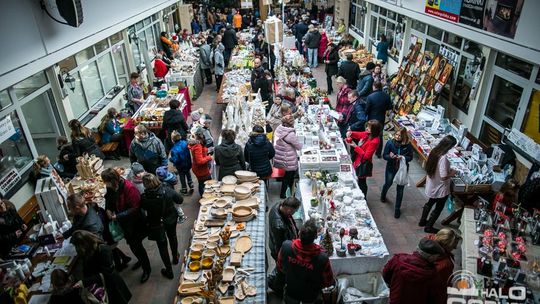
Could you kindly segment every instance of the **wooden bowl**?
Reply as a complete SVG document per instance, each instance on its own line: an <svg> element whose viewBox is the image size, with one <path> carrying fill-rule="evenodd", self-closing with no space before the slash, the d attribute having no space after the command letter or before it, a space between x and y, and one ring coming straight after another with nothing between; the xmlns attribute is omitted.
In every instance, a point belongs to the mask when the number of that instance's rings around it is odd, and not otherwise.
<svg viewBox="0 0 540 304"><path fill-rule="evenodd" d="M215 218L219 219L226 218L227 216L227 211L223 208L212 208L210 214L211 212L212 217Z"/></svg>
<svg viewBox="0 0 540 304"><path fill-rule="evenodd" d="M192 252L193 251L198 252L202 252L202 251L204 248L204 244L200 243L195 243L193 244L192 244L190 248Z"/></svg>
<svg viewBox="0 0 540 304"><path fill-rule="evenodd" d="M202 256L202 252L200 251L194 251L192 250L189 255L189 256L192 261L196 261L200 260Z"/></svg>
<svg viewBox="0 0 540 304"><path fill-rule="evenodd" d="M246 217L252 214L253 211L252 208L251 208L247 206L237 206L233 208L232 212L234 217Z"/></svg>
<svg viewBox="0 0 540 304"><path fill-rule="evenodd" d="M215 250L211 249L207 249L207 250L203 252L203 257L206 258L214 258L216 254Z"/></svg>
<svg viewBox="0 0 540 304"><path fill-rule="evenodd" d="M235 185L237 182L237 178L235 176L229 175L222 178L222 180L223 184L230 185Z"/></svg>
<svg viewBox="0 0 540 304"><path fill-rule="evenodd" d="M206 248L208 249L215 250L217 247L218 246L216 242L209 242L206 244Z"/></svg>
<svg viewBox="0 0 540 304"><path fill-rule="evenodd" d="M214 261L213 258L208 257L201 259L201 265L203 269L211 269L213 266Z"/></svg>
<svg viewBox="0 0 540 304"><path fill-rule="evenodd" d="M195 272L200 270L201 268L201 262L199 261L193 261L189 263L188 268L191 270L189 271Z"/></svg>
<svg viewBox="0 0 540 304"><path fill-rule="evenodd" d="M217 208L224 208L230 205L230 201L226 199L219 199L215 201L213 206Z"/></svg>

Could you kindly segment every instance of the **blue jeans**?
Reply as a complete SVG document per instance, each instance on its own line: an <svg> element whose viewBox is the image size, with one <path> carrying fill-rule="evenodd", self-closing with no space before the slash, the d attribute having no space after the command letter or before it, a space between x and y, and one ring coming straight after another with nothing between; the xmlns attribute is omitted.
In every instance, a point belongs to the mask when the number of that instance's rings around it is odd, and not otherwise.
<svg viewBox="0 0 540 304"><path fill-rule="evenodd" d="M382 188L381 197L381 199L386 197L386 195L390 187L392 186L394 177L397 172L398 171L393 171L387 167L385 171L385 183ZM404 190L405 186L403 185L397 185L396 192L395 211L399 211L401 206Z"/></svg>
<svg viewBox="0 0 540 304"><path fill-rule="evenodd" d="M310 68L314 68L317 67L318 63L318 50L317 48L311 49L313 48L308 48L308 65Z"/></svg>

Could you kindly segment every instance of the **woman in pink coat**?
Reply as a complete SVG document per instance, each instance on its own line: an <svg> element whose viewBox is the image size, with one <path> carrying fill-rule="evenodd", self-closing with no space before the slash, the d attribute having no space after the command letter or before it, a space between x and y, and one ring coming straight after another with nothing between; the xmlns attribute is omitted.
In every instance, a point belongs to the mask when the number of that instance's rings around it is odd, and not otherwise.
<svg viewBox="0 0 540 304"><path fill-rule="evenodd" d="M326 34L324 29L321 29L320 31L321 37L318 50L318 56L319 60L322 60L324 56L324 52L326 51L328 44L328 39L327 34Z"/></svg>
<svg viewBox="0 0 540 304"><path fill-rule="evenodd" d="M282 117L282 123L274 132L274 146L275 150L274 163L274 167L278 168L285 169L285 174L282 181L280 196L282 199L286 198L286 192L288 187L292 188L296 172L298 168L298 160L297 151L303 148L295 132L294 123L294 119L292 115L292 111L289 107L289 111Z"/></svg>

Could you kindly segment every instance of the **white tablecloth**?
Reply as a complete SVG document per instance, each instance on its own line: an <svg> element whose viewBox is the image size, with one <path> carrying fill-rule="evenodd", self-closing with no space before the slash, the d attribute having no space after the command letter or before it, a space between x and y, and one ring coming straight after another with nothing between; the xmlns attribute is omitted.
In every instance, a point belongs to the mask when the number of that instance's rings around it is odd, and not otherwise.
<svg viewBox="0 0 540 304"><path fill-rule="evenodd" d="M380 272L386 263L389 257L388 251L380 236L381 245L377 246L377 250L371 254L351 256L348 253L346 257L339 257L334 253L330 258L331 263L334 274L338 275L343 274L361 274L371 272ZM310 201L312 197L310 180L303 178L299 180L297 191L297 197L302 201L302 209L301 213L304 221L310 218L309 211L312 207ZM370 212L368 212L366 218L374 232L378 234L379 232L375 222ZM368 249L362 241L358 242L363 245L364 249ZM362 202L353 202L357 204Z"/></svg>

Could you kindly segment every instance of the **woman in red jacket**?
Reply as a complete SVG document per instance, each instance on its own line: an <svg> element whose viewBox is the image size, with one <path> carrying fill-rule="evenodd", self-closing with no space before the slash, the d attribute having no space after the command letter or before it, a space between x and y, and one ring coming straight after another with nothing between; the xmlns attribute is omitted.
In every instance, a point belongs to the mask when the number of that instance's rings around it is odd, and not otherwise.
<svg viewBox="0 0 540 304"><path fill-rule="evenodd" d="M357 173L358 183L365 197L367 198L367 177L371 176L373 167L372 162L372 158L379 144L379 136L382 131L382 125L376 120L369 120L366 127L366 131L360 132L355 132L351 131L347 132L347 137L346 141L353 149L355 156L353 165ZM359 168L363 163L365 170Z"/></svg>
<svg viewBox="0 0 540 304"><path fill-rule="evenodd" d="M211 179L211 176L209 168L209 162L213 160L212 156L208 155L208 149L205 145L205 138L203 132L199 129L192 138L188 141L188 147L191 152L192 158L192 170L198 181L198 187L199 193L202 197L205 185L204 182Z"/></svg>
<svg viewBox="0 0 540 304"><path fill-rule="evenodd" d="M140 209L140 192L130 181L126 180L119 175L117 171L112 168L108 168L101 173L101 177L106 186L107 190L105 196L107 217L111 220L116 220L122 229L126 240L131 250L138 260L132 268L134 270L142 266L143 272L141 279L141 283L145 282L149 279L151 268L147 253L142 243L147 234L146 227L143 216Z"/></svg>
<svg viewBox="0 0 540 304"><path fill-rule="evenodd" d="M448 228L443 228L436 234L427 236L427 238L436 241L444 250L444 252L434 263L436 271L436 279L437 299L436 303L442 304L447 302L447 292L448 282L450 277L454 271L454 255L452 252L457 248L458 244L462 238L455 230Z"/></svg>

